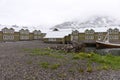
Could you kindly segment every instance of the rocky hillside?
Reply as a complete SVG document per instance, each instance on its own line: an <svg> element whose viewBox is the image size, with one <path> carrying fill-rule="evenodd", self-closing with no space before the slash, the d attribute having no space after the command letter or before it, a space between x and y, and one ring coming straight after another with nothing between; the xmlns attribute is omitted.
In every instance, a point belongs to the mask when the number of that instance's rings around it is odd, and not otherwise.
<svg viewBox="0 0 120 80"><path fill-rule="evenodd" d="M91 17L87 19L82 21L82 20L71 21L62 23L62 24L55 25L53 28L66 29L71 28L75 28L79 29L80 28L93 27L98 27L111 26L119 26L120 24L118 20L108 16L95 16Z"/></svg>

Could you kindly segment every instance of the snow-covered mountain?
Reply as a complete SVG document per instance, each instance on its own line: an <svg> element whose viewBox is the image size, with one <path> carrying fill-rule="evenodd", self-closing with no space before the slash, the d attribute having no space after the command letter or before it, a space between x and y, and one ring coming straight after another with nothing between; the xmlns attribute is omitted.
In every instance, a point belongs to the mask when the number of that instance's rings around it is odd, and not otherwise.
<svg viewBox="0 0 120 80"><path fill-rule="evenodd" d="M120 21L118 21L118 20L108 16L93 16L89 18L84 20L79 20L73 21L65 22L61 24L56 25L50 29L55 28L64 29L73 28L71 29L76 28L74 29L84 28L97 27L102 27L109 26L107 27L112 26L120 26Z"/></svg>
<svg viewBox="0 0 120 80"><path fill-rule="evenodd" d="M56 25L49 29L59 28L57 29L74 29L89 28L94 28L103 27L108 26L106 27L112 26L116 26L120 27L120 21L118 21L118 20L108 16L92 16L92 17L82 20L84 19L82 19L71 21L65 22L61 24ZM40 30L44 33L48 32L49 30L48 26L39 25L37 26L38 25L34 26L24 26L10 25L4 25L0 24L0 30L4 28L5 27L9 28L13 28L16 30L14 31L19 31L21 29L27 29L31 32L33 32L35 30Z"/></svg>

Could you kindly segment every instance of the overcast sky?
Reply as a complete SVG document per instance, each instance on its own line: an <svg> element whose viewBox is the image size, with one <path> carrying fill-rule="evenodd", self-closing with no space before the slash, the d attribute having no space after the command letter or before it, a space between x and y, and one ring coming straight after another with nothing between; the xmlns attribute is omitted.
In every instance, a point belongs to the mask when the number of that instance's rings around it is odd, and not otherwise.
<svg viewBox="0 0 120 80"><path fill-rule="evenodd" d="M53 25L61 23L67 21L76 19L90 16L95 15L108 15L120 18L120 0L0 0L0 24L7 24L12 25L10 24L25 25Z"/></svg>

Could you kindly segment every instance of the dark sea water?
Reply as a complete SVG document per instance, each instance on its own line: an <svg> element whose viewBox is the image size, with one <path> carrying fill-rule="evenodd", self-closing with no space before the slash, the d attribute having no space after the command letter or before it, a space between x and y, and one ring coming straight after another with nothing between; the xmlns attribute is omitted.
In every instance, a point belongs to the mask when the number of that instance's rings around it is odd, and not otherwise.
<svg viewBox="0 0 120 80"><path fill-rule="evenodd" d="M109 54L116 55L116 56L119 55L120 57L120 48L113 48L101 49L97 49L94 47L86 47L85 50L87 52L93 52L103 55Z"/></svg>

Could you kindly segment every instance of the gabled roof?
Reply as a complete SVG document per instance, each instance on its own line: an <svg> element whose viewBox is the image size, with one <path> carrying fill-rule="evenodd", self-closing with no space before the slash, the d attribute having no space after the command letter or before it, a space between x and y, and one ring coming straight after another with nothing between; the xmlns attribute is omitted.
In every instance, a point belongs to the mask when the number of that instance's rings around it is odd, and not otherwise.
<svg viewBox="0 0 120 80"><path fill-rule="evenodd" d="M107 32L107 30L111 28L111 29L115 29L116 28L120 30L120 26L110 26L108 27L101 27L89 28L84 28L78 29L79 33L83 33L87 30L91 30L92 29L96 32Z"/></svg>
<svg viewBox="0 0 120 80"><path fill-rule="evenodd" d="M72 33L72 29L59 29L59 31L48 31L45 37L43 38L63 38L68 35ZM94 30L96 32L108 32L106 31L110 28L112 29L116 29L116 28L120 30L120 27L118 26L111 26L107 27L102 27L88 28L84 28L76 29L80 32L78 33L85 33L86 30Z"/></svg>
<svg viewBox="0 0 120 80"><path fill-rule="evenodd" d="M68 35L72 33L72 30L70 29L62 29L58 31L51 31L47 32L46 36L43 38L63 38Z"/></svg>
<svg viewBox="0 0 120 80"><path fill-rule="evenodd" d="M10 29L11 28L15 30L15 32L18 32L22 29L26 30L27 29L30 31L28 32L33 32L35 30L40 30L40 28L28 27L20 26L16 27L15 25L0 25L0 31L5 28L6 28ZM46 32L46 30L41 30L42 32Z"/></svg>

